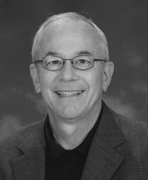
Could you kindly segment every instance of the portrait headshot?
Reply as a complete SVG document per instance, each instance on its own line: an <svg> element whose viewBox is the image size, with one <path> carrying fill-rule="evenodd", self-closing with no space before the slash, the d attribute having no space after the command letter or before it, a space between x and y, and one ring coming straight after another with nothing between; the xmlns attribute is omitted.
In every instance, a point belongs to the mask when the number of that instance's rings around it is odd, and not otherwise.
<svg viewBox="0 0 148 180"><path fill-rule="evenodd" d="M43 118L31 123L27 123L22 126L21 125L14 131L1 138L0 139L0 180L148 180L148 127L146 120L142 121L138 120L115 111L111 104L116 104L112 101L111 102L106 94L116 74L116 64L110 57L110 45L107 38L101 27L92 20L81 13L66 11L68 12L55 13L40 23L40 26L35 33L31 49L31 61L29 67L28 74L35 92L39 96L42 103L42 110L44 114ZM28 94L24 97L38 101L34 97ZM18 93L23 94L21 90Z"/></svg>

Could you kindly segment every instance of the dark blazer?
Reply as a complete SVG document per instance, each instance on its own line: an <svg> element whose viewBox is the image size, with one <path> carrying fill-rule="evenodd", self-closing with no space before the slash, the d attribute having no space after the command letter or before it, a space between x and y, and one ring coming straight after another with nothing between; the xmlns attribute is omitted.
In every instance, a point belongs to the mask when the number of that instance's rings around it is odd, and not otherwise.
<svg viewBox="0 0 148 180"><path fill-rule="evenodd" d="M111 110L103 103L104 108L101 121L93 139L88 155L82 175L81 180L148 180L148 129L146 124L135 121L122 116L117 114ZM41 121L25 127L24 127L11 135L5 138L0 141L0 180L44 180L45 172L45 141L43 128L44 126L44 121Z"/></svg>

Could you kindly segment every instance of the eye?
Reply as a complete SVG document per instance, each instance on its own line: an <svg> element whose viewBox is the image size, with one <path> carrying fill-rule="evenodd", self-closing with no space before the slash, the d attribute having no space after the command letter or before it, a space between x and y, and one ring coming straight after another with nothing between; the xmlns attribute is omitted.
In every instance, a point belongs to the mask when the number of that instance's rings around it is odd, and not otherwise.
<svg viewBox="0 0 148 180"><path fill-rule="evenodd" d="M58 70L63 67L63 60L60 58L58 57L48 56L44 59L43 63L43 67L45 67L45 69L49 70L54 71Z"/></svg>
<svg viewBox="0 0 148 180"><path fill-rule="evenodd" d="M79 59L77 62L80 64L89 64L91 62L89 60L83 59Z"/></svg>
<svg viewBox="0 0 148 180"><path fill-rule="evenodd" d="M44 60L45 66L51 66L60 65L64 62L60 59L51 57L49 57Z"/></svg>
<svg viewBox="0 0 148 180"><path fill-rule="evenodd" d="M59 60L53 60L49 62L48 63L48 64L53 65L57 65L63 63Z"/></svg>

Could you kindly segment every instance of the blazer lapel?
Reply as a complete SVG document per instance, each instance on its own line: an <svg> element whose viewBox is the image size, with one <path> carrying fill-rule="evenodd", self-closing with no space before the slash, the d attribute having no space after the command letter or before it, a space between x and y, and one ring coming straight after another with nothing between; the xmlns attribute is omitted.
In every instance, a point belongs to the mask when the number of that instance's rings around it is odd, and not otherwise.
<svg viewBox="0 0 148 180"><path fill-rule="evenodd" d="M124 157L107 143L100 138L98 138L99 144L93 145L90 150L84 169L83 174L81 179L84 180L110 180L122 162L124 158Z"/></svg>
<svg viewBox="0 0 148 180"><path fill-rule="evenodd" d="M18 145L19 152L16 158L11 160L11 163L15 180L44 180L45 172L45 152L44 147L45 149L45 143L43 129L44 122L45 121L41 122L39 126L31 130L28 130L24 136L24 138L22 142Z"/></svg>
<svg viewBox="0 0 148 180"><path fill-rule="evenodd" d="M123 151L122 145L125 141L125 139L117 124L115 119L113 119L113 116L108 108L104 103L103 105L103 112L102 116L101 121L93 139L88 155L83 172L81 180L111 180L111 179L121 164L124 158L122 154L124 150ZM118 147L118 152L117 150Z"/></svg>
<svg viewBox="0 0 148 180"><path fill-rule="evenodd" d="M12 161L12 166L15 178L15 180L44 180L45 168L45 155L43 149L39 147L35 147L37 148L32 148L30 151L19 157L13 160Z"/></svg>

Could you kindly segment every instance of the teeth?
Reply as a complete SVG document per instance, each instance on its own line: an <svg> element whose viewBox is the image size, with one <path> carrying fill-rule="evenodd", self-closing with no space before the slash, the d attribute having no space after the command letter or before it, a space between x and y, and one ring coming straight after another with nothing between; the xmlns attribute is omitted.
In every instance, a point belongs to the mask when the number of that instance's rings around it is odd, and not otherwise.
<svg viewBox="0 0 148 180"><path fill-rule="evenodd" d="M58 91L56 92L58 95L65 96L71 96L80 94L84 91Z"/></svg>

